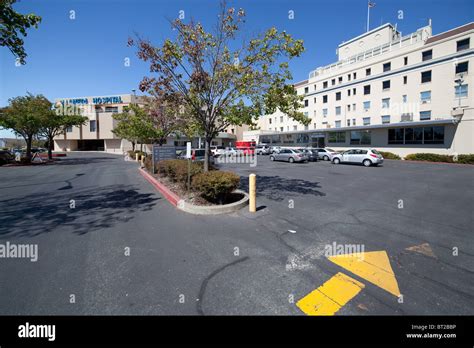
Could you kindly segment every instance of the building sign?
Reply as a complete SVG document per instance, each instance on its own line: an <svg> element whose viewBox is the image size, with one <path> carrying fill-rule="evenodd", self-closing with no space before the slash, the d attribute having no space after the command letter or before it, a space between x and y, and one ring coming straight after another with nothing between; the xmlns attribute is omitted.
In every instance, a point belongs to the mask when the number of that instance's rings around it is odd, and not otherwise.
<svg viewBox="0 0 474 348"><path fill-rule="evenodd" d="M111 96L109 97L101 97L83 98L65 99L61 100L62 105L63 104L89 104L89 99L93 99L91 104L122 104L123 102L121 96Z"/></svg>
<svg viewBox="0 0 474 348"><path fill-rule="evenodd" d="M153 174L155 171L155 163L163 160L176 159L176 147L172 146L165 146L153 145L152 154Z"/></svg>
<svg viewBox="0 0 474 348"><path fill-rule="evenodd" d="M318 132L314 133L311 133L311 138L325 138L325 133L323 132Z"/></svg>

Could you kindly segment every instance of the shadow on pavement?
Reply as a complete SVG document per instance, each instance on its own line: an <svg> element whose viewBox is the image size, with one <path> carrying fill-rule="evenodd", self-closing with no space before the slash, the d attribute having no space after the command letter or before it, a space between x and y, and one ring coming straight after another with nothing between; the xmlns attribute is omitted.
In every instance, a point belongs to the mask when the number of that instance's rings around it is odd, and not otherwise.
<svg viewBox="0 0 474 348"><path fill-rule="evenodd" d="M301 194L306 195L324 196L327 194L319 190L321 187L318 182L313 182L305 180L289 178L285 178L278 176L261 176L257 175L257 194L271 200L280 201L284 200L290 195L294 194L295 195ZM248 192L248 177L244 176L241 176L240 189Z"/></svg>
<svg viewBox="0 0 474 348"><path fill-rule="evenodd" d="M55 190L46 195L31 194L20 198L9 199L0 201L2 212L0 216L0 238L13 237L30 237L49 232L58 227L62 227L77 234L83 234L97 230L114 226L117 222L126 222L132 219L138 211L146 211L151 209L159 198L150 193L140 193L133 186L117 185L112 185L99 188L89 188L72 192ZM73 199L75 207L70 207Z"/></svg>
<svg viewBox="0 0 474 348"><path fill-rule="evenodd" d="M93 164L112 161L117 159L119 157L109 157L103 156L105 157L78 157L66 158L62 158L55 162L56 165L82 165Z"/></svg>

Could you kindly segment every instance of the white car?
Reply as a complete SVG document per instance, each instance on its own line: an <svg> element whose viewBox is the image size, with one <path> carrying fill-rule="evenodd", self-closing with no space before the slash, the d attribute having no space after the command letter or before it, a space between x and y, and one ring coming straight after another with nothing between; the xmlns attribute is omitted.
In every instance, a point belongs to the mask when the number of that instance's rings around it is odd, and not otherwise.
<svg viewBox="0 0 474 348"><path fill-rule="evenodd" d="M211 146L211 151L212 155L217 157L218 156L224 154L225 150L226 149L222 146Z"/></svg>
<svg viewBox="0 0 474 348"><path fill-rule="evenodd" d="M372 165L376 166L383 163L383 157L377 150L373 149L352 149L344 151L340 154L333 155L332 163L336 164L343 163L358 163L362 164L367 167L372 166Z"/></svg>

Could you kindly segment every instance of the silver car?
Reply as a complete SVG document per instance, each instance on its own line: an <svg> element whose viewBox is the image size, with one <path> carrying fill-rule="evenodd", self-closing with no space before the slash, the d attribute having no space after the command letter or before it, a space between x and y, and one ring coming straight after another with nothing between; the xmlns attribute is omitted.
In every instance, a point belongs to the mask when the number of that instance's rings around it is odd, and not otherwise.
<svg viewBox="0 0 474 348"><path fill-rule="evenodd" d="M307 162L308 158L304 153L299 150L293 149L281 149L279 153L274 153L270 155L270 160L273 161L286 161L290 163L299 162Z"/></svg>
<svg viewBox="0 0 474 348"><path fill-rule="evenodd" d="M350 149L340 154L334 155L332 161L334 164L345 163L360 163L367 167L374 165L376 166L383 163L383 157L377 150L373 149Z"/></svg>
<svg viewBox="0 0 474 348"><path fill-rule="evenodd" d="M270 147L267 145L263 144L256 146L255 153L258 155L269 155L270 153Z"/></svg>
<svg viewBox="0 0 474 348"><path fill-rule="evenodd" d="M332 160L334 155L338 154L339 153L330 148L315 148L317 149L312 149L318 152L318 155L319 159L327 161L331 161Z"/></svg>

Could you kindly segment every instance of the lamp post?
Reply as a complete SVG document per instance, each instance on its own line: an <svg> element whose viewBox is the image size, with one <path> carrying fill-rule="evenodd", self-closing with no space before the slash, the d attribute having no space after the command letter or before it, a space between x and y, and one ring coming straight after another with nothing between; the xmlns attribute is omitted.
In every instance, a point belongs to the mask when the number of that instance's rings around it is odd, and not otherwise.
<svg viewBox="0 0 474 348"><path fill-rule="evenodd" d="M457 83L458 91L457 90L458 96L458 108L462 107L461 106L461 87L464 81L463 78L463 74L461 74L459 78L455 80L455 83Z"/></svg>

